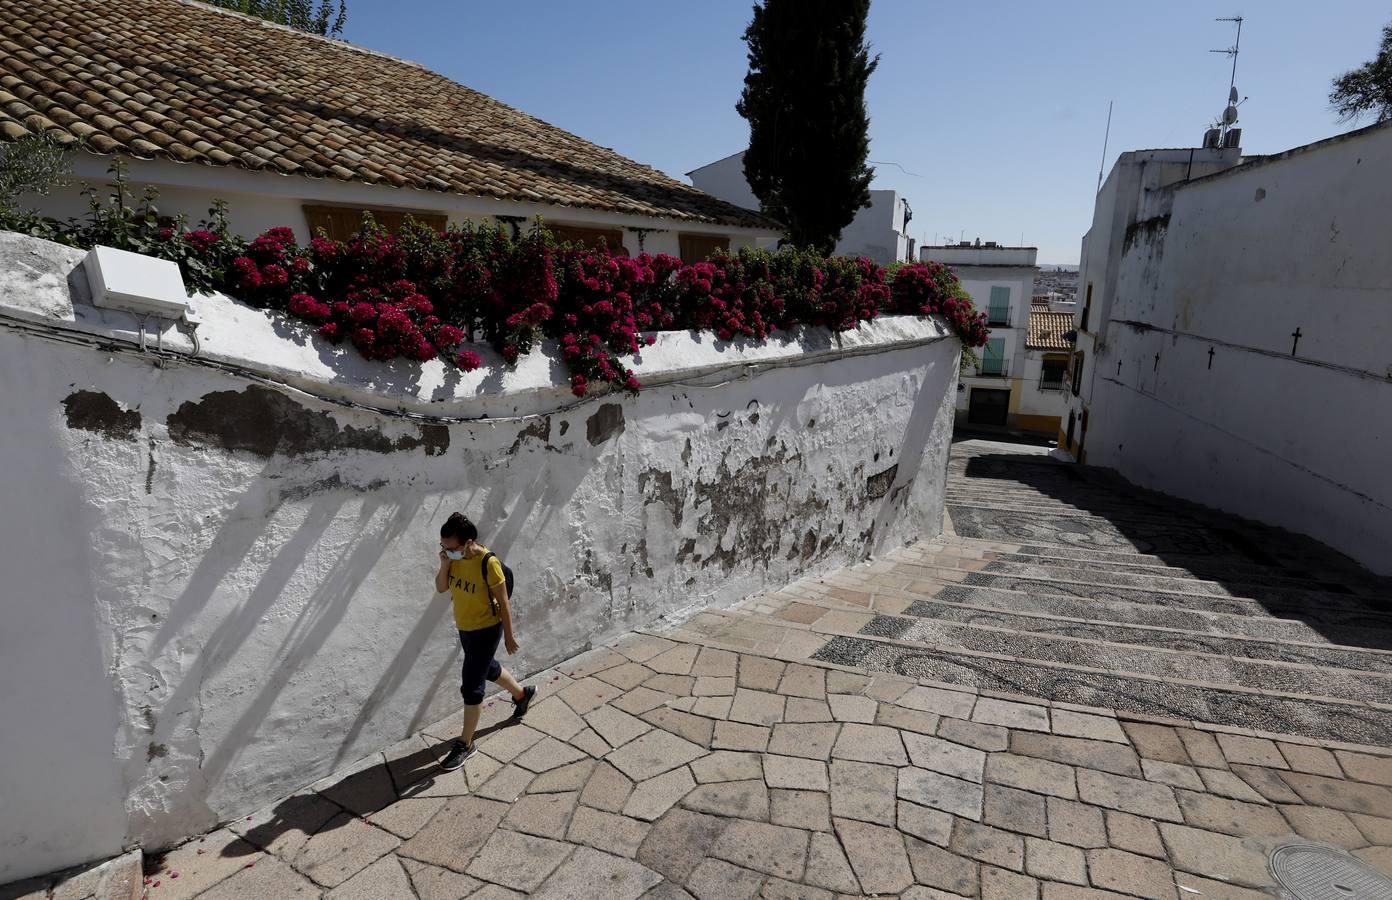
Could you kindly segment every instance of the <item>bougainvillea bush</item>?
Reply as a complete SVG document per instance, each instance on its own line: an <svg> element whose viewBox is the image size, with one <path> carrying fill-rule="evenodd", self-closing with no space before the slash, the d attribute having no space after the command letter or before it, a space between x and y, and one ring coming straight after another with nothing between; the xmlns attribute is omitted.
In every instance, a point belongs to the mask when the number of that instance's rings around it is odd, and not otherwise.
<svg viewBox="0 0 1392 900"><path fill-rule="evenodd" d="M555 242L540 223L515 237L504 229L464 226L440 232L411 221L396 235L366 223L362 232L346 243L320 236L301 246L290 228L274 228L248 242L230 234L220 220L195 230L162 227L143 242L143 250L177 261L191 289L222 292L300 320L330 342L351 344L365 358L427 360L442 357L467 371L482 363L468 347L478 336L492 344L510 365L543 338L556 341L570 372L573 392L580 397L598 383L637 391L641 384L620 358L639 352L655 330L712 331L720 340L762 340L777 330L812 325L841 333L882 314L941 316L969 348L986 343L986 323L949 269L937 263L904 264L888 269L863 258L828 257L791 247L777 251L745 249L688 265L667 254L628 256Z"/></svg>

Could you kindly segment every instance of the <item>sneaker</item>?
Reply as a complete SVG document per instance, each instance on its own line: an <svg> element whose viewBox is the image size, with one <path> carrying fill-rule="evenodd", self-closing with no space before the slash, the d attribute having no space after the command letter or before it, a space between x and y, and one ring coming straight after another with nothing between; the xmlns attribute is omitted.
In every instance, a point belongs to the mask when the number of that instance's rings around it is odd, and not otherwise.
<svg viewBox="0 0 1392 900"><path fill-rule="evenodd" d="M476 744L465 745L462 741L455 739L449 752L440 764L442 770L447 771L457 770L464 765L465 761L476 753Z"/></svg>
<svg viewBox="0 0 1392 900"><path fill-rule="evenodd" d="M529 708L530 703L536 694L536 688L533 686L524 686L524 696L520 701L516 700L513 701L515 709L511 719L520 719L525 716Z"/></svg>

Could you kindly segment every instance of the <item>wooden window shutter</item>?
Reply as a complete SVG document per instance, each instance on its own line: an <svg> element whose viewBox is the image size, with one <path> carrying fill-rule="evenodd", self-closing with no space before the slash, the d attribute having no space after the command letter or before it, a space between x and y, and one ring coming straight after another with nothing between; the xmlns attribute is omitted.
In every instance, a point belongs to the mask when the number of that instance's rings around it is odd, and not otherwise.
<svg viewBox="0 0 1392 900"><path fill-rule="evenodd" d="M312 237L322 229L330 238L341 241L348 241L361 230L364 215L370 212L377 223L390 233L398 233L408 217L441 232L447 227L448 217L444 213L382 208L373 208L304 204L303 209Z"/></svg>
<svg viewBox="0 0 1392 900"><path fill-rule="evenodd" d="M548 223L546 227L558 243L567 243L597 250L606 246L613 255L627 255L623 240L623 230L619 228L608 228Z"/></svg>
<svg viewBox="0 0 1392 900"><path fill-rule="evenodd" d="M681 260L688 264L705 260L718 251L729 252L729 236L692 234L681 233L679 237L679 252Z"/></svg>

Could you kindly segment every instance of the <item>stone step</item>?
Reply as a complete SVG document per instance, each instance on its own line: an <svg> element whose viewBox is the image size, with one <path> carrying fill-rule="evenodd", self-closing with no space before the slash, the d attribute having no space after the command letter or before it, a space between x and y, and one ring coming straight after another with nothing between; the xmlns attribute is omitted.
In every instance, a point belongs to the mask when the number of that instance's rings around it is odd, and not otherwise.
<svg viewBox="0 0 1392 900"><path fill-rule="evenodd" d="M1257 730L1385 746L1392 729L1392 709L1326 698L1284 696L1275 692L1172 680L1063 663L1024 659L1015 656L901 644L865 636L836 635L812 656L814 660L946 683L1038 697L1052 701L1105 707L1135 714L1191 720Z"/></svg>
<svg viewBox="0 0 1392 900"><path fill-rule="evenodd" d="M982 553L979 549L954 546L905 554L901 558L914 561L971 560L990 562L1032 563L1049 566L1068 567L1085 566L1089 569L1153 576L1226 582L1239 582L1270 587L1287 587L1299 589L1351 593L1374 597L1392 595L1392 585L1371 586L1360 584L1350 585L1348 579L1336 581L1321 581L1310 573L1277 569L1265 566L1232 563L1220 564L1212 560L1196 561L1180 564L1176 561L1134 562L1108 558L1085 559L1059 553L1059 548L1027 547L1018 552L991 551Z"/></svg>
<svg viewBox="0 0 1392 900"><path fill-rule="evenodd" d="M1037 562L1044 565L1083 567L1138 574L1153 574L1163 577L1193 577L1199 580L1231 581L1362 596L1380 600L1392 596L1392 579L1378 577L1366 572L1351 573L1314 566L1307 567L1266 565L1211 555L1199 556L1173 554L1157 555L1079 549L1068 545L1037 543L1009 543L952 535L949 543L939 539L903 548L888 558L910 561L930 561L934 559L979 560L983 562Z"/></svg>
<svg viewBox="0 0 1392 900"><path fill-rule="evenodd" d="M1053 580L1075 581L1159 590L1171 590L1275 601L1324 603L1335 597L1351 599L1360 607L1392 613L1392 603L1380 602L1380 598L1355 594L1348 589L1331 591L1319 586L1300 586L1285 584L1262 584L1235 577L1219 580L1201 578L1194 574L1168 575L1115 571L1087 565L1064 565L1036 562L1018 562L998 560L990 562L979 571Z"/></svg>
<svg viewBox="0 0 1392 900"><path fill-rule="evenodd" d="M1305 644L1382 649L1392 646L1392 627L1375 627L1349 614L1300 612L1284 617L1252 614L1250 609L1219 600L1205 608L1199 604L1172 604L1126 600L1102 600L1085 597L974 587L955 582L925 587L914 595L918 600L1012 613L1040 615L1090 622L1154 627L1193 633Z"/></svg>
<svg viewBox="0 0 1392 900"><path fill-rule="evenodd" d="M1048 615L1041 611L1024 612L993 606L985 606L966 601L990 602L991 597L963 596L946 587L936 598L915 600L902 610L900 616L999 627L1024 632L1085 638L1234 657L1274 661L1313 666L1367 671L1392 676L1392 651L1359 648L1327 639L1321 642L1295 641L1282 621L1268 633L1244 634L1237 631L1243 624L1260 633L1261 620L1205 615L1179 615L1150 624L1123 625L1116 609L1103 610L1114 615L1085 618ZM1092 614L1085 606L1076 612ZM1302 636L1325 637L1317 632ZM1209 630L1195 630L1209 625Z"/></svg>
<svg viewBox="0 0 1392 900"><path fill-rule="evenodd" d="M1141 553L1163 556L1174 553L1189 555L1231 557L1243 555L1239 549L1209 530L1178 523L1157 523L1123 529L1107 519L1092 517L1060 517L1033 515L1008 510L973 508L949 505L948 510L956 535L969 538L1007 539L1023 544L1054 544L1102 551ZM1264 562L1268 560L1248 558L1247 562Z"/></svg>
<svg viewBox="0 0 1392 900"><path fill-rule="evenodd" d="M1356 592L1342 582L1322 581L1311 575L1252 565L1237 565L1219 566L1213 563L1194 562L1187 565L1172 563L1168 565L1135 563L1106 560L1090 560L1085 563L1090 568L1135 574L1220 581L1237 581L1268 586L1286 586L1317 590L1330 590L1341 593ZM1036 553L1005 553L996 555L992 561L1034 563L1056 566L1077 566L1082 562L1075 558L1053 555L1046 552Z"/></svg>
<svg viewBox="0 0 1392 900"><path fill-rule="evenodd" d="M1094 597L1098 599L1132 599L1156 594L1198 599L1224 599L1247 604L1254 614L1269 614L1277 610L1293 610L1307 608L1320 611L1333 610L1357 612L1370 617L1383 617L1392 627L1392 606L1358 595L1254 587L1255 596L1243 596L1232 593L1225 586L1201 581L1182 582L1171 579L1156 579L1148 583L1118 584L1111 573L1076 570L1065 576L1046 573L1041 566L1029 573L999 572L987 567L974 571L965 571L911 562L896 563L893 572L907 576L921 574L970 585Z"/></svg>
<svg viewBox="0 0 1392 900"><path fill-rule="evenodd" d="M903 548L903 552L911 553L920 548L926 549L951 547L958 552L982 552L1047 554L1053 556L1091 561L1111 561L1128 563L1186 566L1192 563L1201 564L1221 561L1228 565L1258 570L1274 569L1281 571L1292 568L1295 563L1282 559L1273 562L1241 556L1223 556L1206 551L1194 554L1171 552L1163 554L1144 553L1128 548L1113 549L1067 543L1036 541L952 533L909 547ZM1310 563L1323 563L1310 570L1321 574L1360 578L1369 583L1392 583L1392 579L1381 578L1345 561L1335 560L1331 562L1323 555L1316 557L1305 554Z"/></svg>
<svg viewBox="0 0 1392 900"><path fill-rule="evenodd" d="M1142 525L1182 522L1198 528L1209 527L1203 520L1169 514L1157 509L1153 512L1120 505L1102 504L1089 504L1081 505L1058 502L1032 502L1027 499L1004 497L993 498L949 493L944 497L948 504L957 507L1072 518L1089 518L1102 519L1109 522Z"/></svg>
<svg viewBox="0 0 1392 900"><path fill-rule="evenodd" d="M1392 704L1392 675L1339 666L1254 659L1226 652L1221 638L1212 649L1198 647L1196 642L1176 648L1160 645L1123 642L1096 626L1075 626L1046 633L1013 629L1009 623L980 617L969 623L921 617L876 615L860 632L913 645L1008 655L1021 659L1074 664L1115 672L1271 691L1292 696L1308 696L1357 701L1372 704Z"/></svg>
<svg viewBox="0 0 1392 900"><path fill-rule="evenodd" d="M800 628L822 635L862 637L912 648L958 651L977 655L1010 657L1022 661L1052 663L1177 682L1342 703L1347 702L1392 710L1392 668L1384 671L1354 669L1347 665L1331 666L1317 655L1344 649L1336 647L1308 647L1317 654L1314 661L1282 662L1187 647L1177 649L1133 644L1096 637L1014 629L990 620L991 611L959 609L955 611L981 615L982 619L962 622L918 615L912 606L936 602L919 600L898 614L859 611L838 617L820 616L809 625L790 625L774 608L753 602L708 615L745 621L752 630ZM1371 661L1380 667L1392 663L1392 655ZM1078 624L1055 619L1057 625ZM828 607L843 610L832 602Z"/></svg>
<svg viewBox="0 0 1392 900"><path fill-rule="evenodd" d="M981 572L965 573L960 583L973 586L1082 597L1099 600L1127 600L1133 602L1191 606L1212 611L1283 617L1312 617L1351 626L1373 627L1385 630L1392 627L1392 614L1371 608L1357 599L1332 594L1329 601L1316 604L1297 599L1261 600L1233 597L1221 597L1198 593L1148 589L1057 580L1035 579Z"/></svg>
<svg viewBox="0 0 1392 900"><path fill-rule="evenodd" d="M1371 622L1356 613L1296 609L1278 617L1261 605L1198 596L1187 601L1175 595L1153 594L1147 601L1098 599L1021 590L975 587L955 578L907 578L879 573L870 580L850 573L836 573L818 582L801 582L789 588L785 596L795 600L848 609L870 609L883 614L913 614L911 607L918 603L947 604L981 614L1018 614L1070 622L1079 622L1104 628L1116 625L1163 629L1202 638L1215 637L1283 643L1295 642L1298 647L1338 646L1367 649L1374 654L1392 655L1392 629L1387 621ZM1381 672L1383 666L1374 662L1368 669ZM1254 651L1254 657L1273 658L1270 654ZM943 575L963 575L950 569Z"/></svg>
<svg viewBox="0 0 1392 900"><path fill-rule="evenodd" d="M993 521L970 521L966 529L957 526L959 516L953 516L955 532L949 538L970 547L995 548L1009 553L1027 547L1029 552L1046 552L1083 559L1114 559L1139 562L1176 560L1175 564L1184 565L1191 561L1220 561L1230 565L1254 566L1279 570L1294 568L1328 577L1357 580L1361 583L1387 585L1392 579L1377 577L1350 560L1326 550L1272 543L1263 549L1231 529L1216 529L1221 545L1191 540L1192 548L1168 546L1160 550L1139 549L1129 540L1113 540L1110 547L1077 532L1082 523L1072 522L1067 529L1052 528L1048 521L1017 522L1018 516L1010 517L1003 528ZM1101 524L1108 539L1121 533ZM1025 533L1029 524L1036 526Z"/></svg>

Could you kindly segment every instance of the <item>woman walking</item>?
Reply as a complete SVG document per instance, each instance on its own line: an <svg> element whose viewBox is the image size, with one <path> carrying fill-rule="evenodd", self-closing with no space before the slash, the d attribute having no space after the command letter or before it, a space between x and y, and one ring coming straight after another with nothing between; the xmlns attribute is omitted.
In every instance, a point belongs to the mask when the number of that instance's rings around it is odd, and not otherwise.
<svg viewBox="0 0 1392 900"><path fill-rule="evenodd" d="M435 579L436 591L452 593L454 617L463 652L461 692L465 703L464 721L460 735L440 765L446 771L458 769L475 751L474 736L480 717L486 681L492 681L510 692L514 705L513 720L525 715L537 689L531 686L523 687L494 657L501 639L509 656L517 652L505 575L501 561L478 542L478 528L458 511L449 516L440 531L440 566Z"/></svg>

